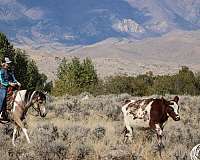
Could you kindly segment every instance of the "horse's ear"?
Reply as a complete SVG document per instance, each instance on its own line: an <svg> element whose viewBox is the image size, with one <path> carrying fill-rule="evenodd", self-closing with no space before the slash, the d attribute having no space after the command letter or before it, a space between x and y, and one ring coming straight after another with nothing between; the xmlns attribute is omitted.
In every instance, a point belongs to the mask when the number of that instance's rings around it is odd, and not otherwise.
<svg viewBox="0 0 200 160"><path fill-rule="evenodd" d="M179 98L180 97L176 96L175 95L174 100L177 104L179 100Z"/></svg>
<svg viewBox="0 0 200 160"><path fill-rule="evenodd" d="M127 98L124 102L124 104L126 104L132 101L128 99Z"/></svg>

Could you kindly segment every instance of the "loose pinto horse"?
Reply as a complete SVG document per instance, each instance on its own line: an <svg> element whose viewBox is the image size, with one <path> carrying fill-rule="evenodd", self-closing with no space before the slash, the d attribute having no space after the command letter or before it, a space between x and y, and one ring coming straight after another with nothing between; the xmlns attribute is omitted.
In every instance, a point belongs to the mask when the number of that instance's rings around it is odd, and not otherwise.
<svg viewBox="0 0 200 160"><path fill-rule="evenodd" d="M14 123L14 128L12 140L12 143L15 147L15 137L18 130L22 129L23 133L24 133L28 143L30 143L30 140L26 129L23 122L26 118L27 113L29 109L29 108L33 107L38 113L41 117L45 117L47 113L45 107L46 99L46 95L43 93L39 91L20 90L13 94L11 99L13 99L12 103L12 107L11 111L8 111L8 116L6 120ZM3 122L2 119L1 122Z"/></svg>
<svg viewBox="0 0 200 160"><path fill-rule="evenodd" d="M125 104L122 108L122 110L124 117L124 121L125 127L124 131L125 135L124 137L125 143L128 139L132 142L133 130L134 129L138 127L147 127L152 129L156 131L158 142L159 149L163 147L162 141L162 137L163 131L166 121L167 122L169 115L173 120L178 121L180 120L179 111L179 104L178 106L179 97L175 96L173 100L168 101L163 98L159 99L152 99L154 98L148 99L144 99L135 101L133 100L127 100L126 99Z"/></svg>

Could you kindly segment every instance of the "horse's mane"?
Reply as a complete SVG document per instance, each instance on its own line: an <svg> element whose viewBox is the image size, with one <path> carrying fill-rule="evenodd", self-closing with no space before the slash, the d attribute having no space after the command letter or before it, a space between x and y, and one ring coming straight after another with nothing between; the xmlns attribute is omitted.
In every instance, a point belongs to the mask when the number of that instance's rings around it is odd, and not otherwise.
<svg viewBox="0 0 200 160"><path fill-rule="evenodd" d="M24 102L25 100L25 103L28 103L34 91L35 92L34 90L26 90Z"/></svg>

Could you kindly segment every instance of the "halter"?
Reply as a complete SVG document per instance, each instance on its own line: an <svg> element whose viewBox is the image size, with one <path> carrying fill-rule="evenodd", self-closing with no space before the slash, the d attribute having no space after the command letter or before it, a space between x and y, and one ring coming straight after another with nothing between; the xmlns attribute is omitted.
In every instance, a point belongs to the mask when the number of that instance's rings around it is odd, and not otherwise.
<svg viewBox="0 0 200 160"><path fill-rule="evenodd" d="M32 107L40 116L41 112L40 114L40 109L35 107L36 106L32 105ZM33 103L33 104L39 102L38 101L38 100ZM34 116L39 116L37 115L36 115L30 114ZM38 99L39 96L35 97Z"/></svg>

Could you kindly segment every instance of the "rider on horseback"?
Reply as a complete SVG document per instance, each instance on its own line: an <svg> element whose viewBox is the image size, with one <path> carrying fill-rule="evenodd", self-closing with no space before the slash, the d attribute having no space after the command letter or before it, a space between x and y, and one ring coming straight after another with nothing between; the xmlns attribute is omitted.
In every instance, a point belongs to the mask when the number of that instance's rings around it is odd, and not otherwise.
<svg viewBox="0 0 200 160"><path fill-rule="evenodd" d="M16 80L14 75L9 68L11 62L9 58L5 57L2 63L2 67L0 71L0 118L3 118L3 113L6 109L6 98L8 90L9 85L10 86L14 87L21 86L21 84Z"/></svg>

